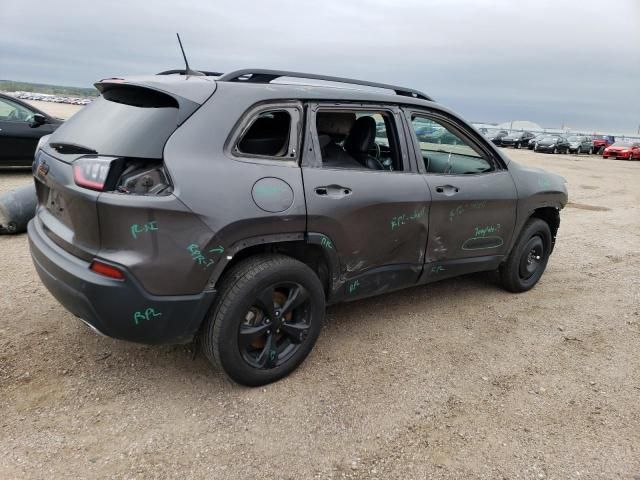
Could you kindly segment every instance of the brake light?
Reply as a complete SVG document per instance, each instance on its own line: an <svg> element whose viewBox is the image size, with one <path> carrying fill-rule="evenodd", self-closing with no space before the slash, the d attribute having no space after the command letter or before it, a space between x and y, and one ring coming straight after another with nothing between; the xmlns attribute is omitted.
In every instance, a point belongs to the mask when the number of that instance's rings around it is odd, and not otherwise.
<svg viewBox="0 0 640 480"><path fill-rule="evenodd" d="M119 269L113 266L94 260L90 266L90 270L101 275L114 279L120 280L124 280L124 273Z"/></svg>
<svg viewBox="0 0 640 480"><path fill-rule="evenodd" d="M81 157L73 162L73 170L74 180L77 185L90 189L100 191L104 189L110 169L112 163L115 158L107 157Z"/></svg>

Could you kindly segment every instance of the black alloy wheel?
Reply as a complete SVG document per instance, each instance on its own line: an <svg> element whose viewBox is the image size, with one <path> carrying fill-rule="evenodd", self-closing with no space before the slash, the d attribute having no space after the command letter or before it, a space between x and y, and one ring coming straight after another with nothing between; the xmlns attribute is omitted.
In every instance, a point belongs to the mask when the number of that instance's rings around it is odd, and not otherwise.
<svg viewBox="0 0 640 480"><path fill-rule="evenodd" d="M266 287L257 296L253 304L246 314L238 332L238 344L243 360L254 368L263 369L271 369L286 363L298 350L308 336L310 327L310 297L305 287L295 282L283 282Z"/></svg>
<svg viewBox="0 0 640 480"><path fill-rule="evenodd" d="M215 304L201 332L203 351L211 363L218 367L235 382L250 386L264 385L281 379L297 368L311 351L320 333L325 313L325 295L324 288L317 274L307 265L293 258L277 254L258 254L241 261L228 271L220 283Z"/></svg>

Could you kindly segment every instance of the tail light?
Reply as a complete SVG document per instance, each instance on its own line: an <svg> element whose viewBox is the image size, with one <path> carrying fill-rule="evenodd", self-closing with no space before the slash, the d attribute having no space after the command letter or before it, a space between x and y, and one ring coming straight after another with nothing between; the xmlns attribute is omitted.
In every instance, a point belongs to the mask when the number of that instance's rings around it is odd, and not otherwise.
<svg viewBox="0 0 640 480"><path fill-rule="evenodd" d="M172 192L171 184L167 174L162 165L157 161L138 160L125 158L98 156L85 156L73 161L73 173L75 183L79 186L98 191L115 191L126 194L149 195L166 195Z"/></svg>
<svg viewBox="0 0 640 480"><path fill-rule="evenodd" d="M144 195L165 195L171 193L171 185L166 172L162 166L141 162L129 162L124 168L118 179L117 186L117 190L122 193Z"/></svg>
<svg viewBox="0 0 640 480"><path fill-rule="evenodd" d="M104 190L112 163L115 159L112 157L82 157L73 162L73 170L74 180L77 185L90 189L100 191Z"/></svg>

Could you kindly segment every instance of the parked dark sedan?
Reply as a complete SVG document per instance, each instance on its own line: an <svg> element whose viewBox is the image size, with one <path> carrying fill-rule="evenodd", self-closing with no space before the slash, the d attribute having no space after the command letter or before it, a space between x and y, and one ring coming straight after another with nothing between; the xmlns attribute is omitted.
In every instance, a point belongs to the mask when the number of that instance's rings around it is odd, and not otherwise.
<svg viewBox="0 0 640 480"><path fill-rule="evenodd" d="M31 166L38 142L42 136L50 134L64 121L51 116L25 102L10 96L0 93L0 166Z"/></svg>
<svg viewBox="0 0 640 480"><path fill-rule="evenodd" d="M523 132L513 132L506 136L501 139L501 145L504 147L513 147L518 149L522 146L527 145L529 140L535 136L531 132L525 131Z"/></svg>
<svg viewBox="0 0 640 480"><path fill-rule="evenodd" d="M529 150L533 150L537 142L541 140L545 137L550 136L550 134L546 133L541 133L543 134L538 134L534 137L529 140L527 145Z"/></svg>
<svg viewBox="0 0 640 480"><path fill-rule="evenodd" d="M555 153L553 154L562 153L568 153L570 149L570 144L567 139L561 136L546 136L537 142L536 146L534 147L534 151L538 152Z"/></svg>
<svg viewBox="0 0 640 480"><path fill-rule="evenodd" d="M494 144L498 146L502 145L501 144L501 140L509 134L506 130L488 130L488 131L484 133L484 136Z"/></svg>

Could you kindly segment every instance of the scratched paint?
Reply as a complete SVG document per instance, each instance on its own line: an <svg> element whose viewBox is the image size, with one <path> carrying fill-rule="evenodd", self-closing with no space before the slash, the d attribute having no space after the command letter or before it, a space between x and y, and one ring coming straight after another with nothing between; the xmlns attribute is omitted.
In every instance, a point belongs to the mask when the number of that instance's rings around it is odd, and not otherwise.
<svg viewBox="0 0 640 480"><path fill-rule="evenodd" d="M133 238L136 239L138 238L138 234L143 233L147 233L153 231L158 231L157 221L151 221L144 224L138 225L140 224L132 224L130 227L130 231Z"/></svg>
<svg viewBox="0 0 640 480"><path fill-rule="evenodd" d="M439 265L437 266L433 266L431 269L431 273L437 274L438 273L444 272L446 270L443 266Z"/></svg>

